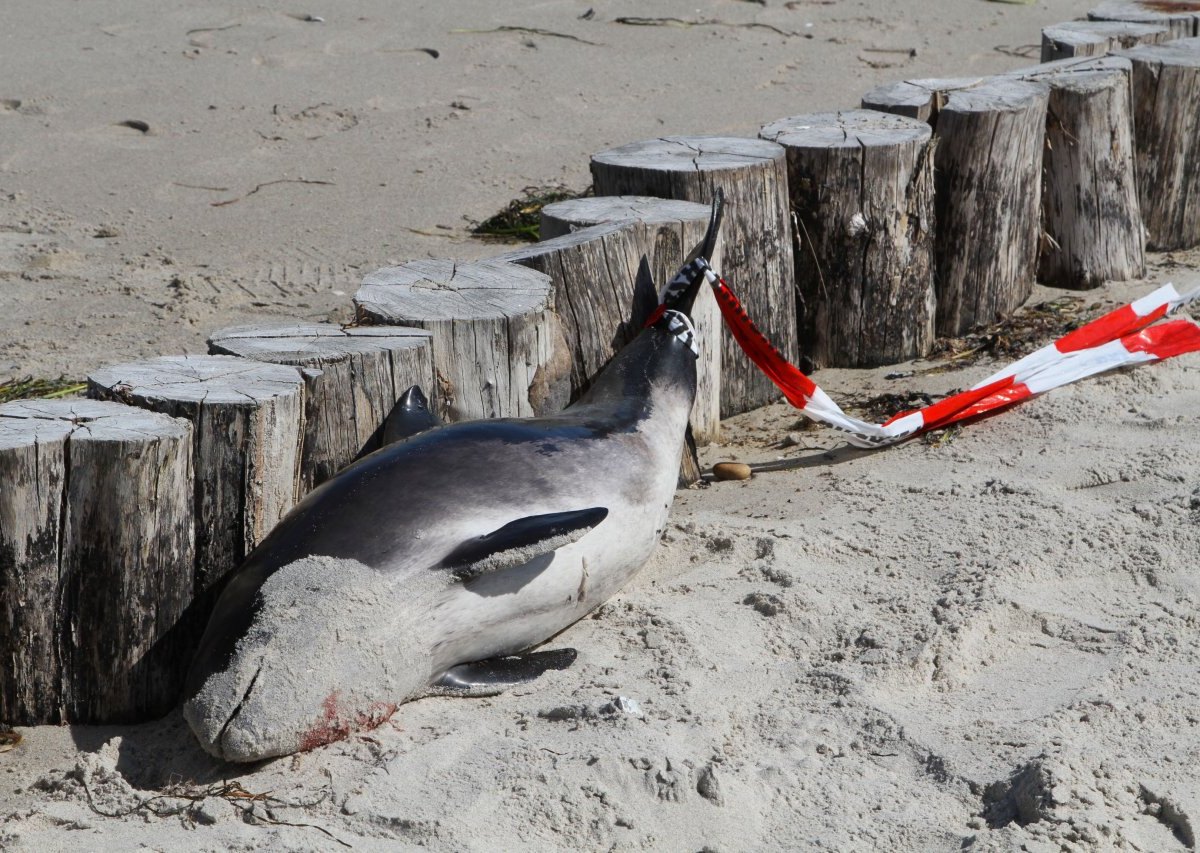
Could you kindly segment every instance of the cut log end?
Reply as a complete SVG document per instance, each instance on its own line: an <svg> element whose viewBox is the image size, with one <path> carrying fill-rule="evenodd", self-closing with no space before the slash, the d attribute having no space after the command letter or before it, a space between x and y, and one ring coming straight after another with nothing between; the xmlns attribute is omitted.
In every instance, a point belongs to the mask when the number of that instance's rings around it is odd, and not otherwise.
<svg viewBox="0 0 1200 853"><path fill-rule="evenodd" d="M739 171L755 160L769 162L777 160L782 156L780 151L768 142L759 139L721 136L670 136L631 143L593 155L592 164L605 168L693 173L698 172ZM618 196L628 193L611 193Z"/></svg>
<svg viewBox="0 0 1200 853"><path fill-rule="evenodd" d="M296 502L303 419L303 378L296 368L227 356L167 356L100 369L88 376L89 394L192 420L196 432L195 453L197 512L197 592L206 589L242 562L246 554L263 538Z"/></svg>
<svg viewBox="0 0 1200 853"><path fill-rule="evenodd" d="M570 361L560 320L556 314L550 278L537 270L500 260L461 262L446 260L420 260L368 274L354 299L359 318L367 323L420 327L430 331L440 413L447 420L498 417L525 417L556 412L568 402Z"/></svg>
<svg viewBox="0 0 1200 853"><path fill-rule="evenodd" d="M1163 26L1169 30L1171 39L1181 39L1200 35L1200 2L1190 2L1182 0L1107 0L1088 12L1088 19L1096 21L1118 21Z"/></svg>
<svg viewBox="0 0 1200 853"><path fill-rule="evenodd" d="M1093 20L1089 21L1072 21L1044 28L1042 32L1042 63L1077 57L1103 55L1116 50L1127 49L1143 44L1159 43L1171 37L1170 29L1162 25L1120 21Z"/></svg>
<svg viewBox="0 0 1200 853"><path fill-rule="evenodd" d="M303 446L298 494L306 493L361 456L381 446L383 422L399 398L411 385L419 385L436 400L430 332L415 328L376 326L340 327L333 324L291 323L232 327L214 333L209 340L209 352L304 368L306 386Z"/></svg>

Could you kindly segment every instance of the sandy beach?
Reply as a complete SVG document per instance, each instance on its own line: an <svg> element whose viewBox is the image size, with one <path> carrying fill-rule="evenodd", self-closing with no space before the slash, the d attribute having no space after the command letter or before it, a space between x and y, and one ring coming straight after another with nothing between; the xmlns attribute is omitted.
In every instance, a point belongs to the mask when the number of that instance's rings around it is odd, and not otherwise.
<svg viewBox="0 0 1200 853"><path fill-rule="evenodd" d="M23 728L17 747L0 755L0 849L11 850L859 850L1190 850L1200 829L1200 656L1194 638L1200 619L1200 444L1200 357L1185 357L1064 387L992 420L878 453L857 452L781 403L732 419L704 462L790 460L788 469L680 491L661 547L630 587L553 641L580 651L576 665L494 699L420 699L373 732L260 766L221 765L203 753L178 713L140 726ZM143 356L202 352L212 330L263 319L347 320L360 277L376 268L422 257L483 258L508 248L471 237L468 229L532 186L587 187L589 154L620 143L672 133L756 134L762 124L797 113L853 107L871 86L903 78L983 75L1036 63L1041 27L1085 15L1089 3L847 0L653 2L364 2L315 6L93 0L86 4L13 0L0 46L0 377L68 375ZM814 378L840 401L968 387L997 367L987 359L818 372ZM1082 317L1123 304L1165 282L1200 287L1200 251L1152 256L1150 278L1077 294L1037 287L1030 305L1074 295ZM614 20L629 15L680 19L687 25L628 26Z"/></svg>

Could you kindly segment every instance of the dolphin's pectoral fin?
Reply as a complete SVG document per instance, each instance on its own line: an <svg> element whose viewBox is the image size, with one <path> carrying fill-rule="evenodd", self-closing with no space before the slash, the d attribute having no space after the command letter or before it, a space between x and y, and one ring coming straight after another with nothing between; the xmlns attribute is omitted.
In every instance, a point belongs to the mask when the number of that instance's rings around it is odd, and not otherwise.
<svg viewBox="0 0 1200 853"><path fill-rule="evenodd" d="M386 418L382 440L383 447L425 431L442 425L437 416L431 411L428 400L418 385L413 385L402 395Z"/></svg>
<svg viewBox="0 0 1200 853"><path fill-rule="evenodd" d="M577 651L571 647L492 659L458 665L449 669L435 685L434 692L449 695L476 697L495 695L510 687L531 682L546 672L552 670L561 671L571 666L577 658Z"/></svg>
<svg viewBox="0 0 1200 853"><path fill-rule="evenodd" d="M538 557L577 541L607 517L608 509L604 507L595 507L581 510L524 517L509 523L488 534L469 540L456 548L440 562L440 567L451 570L457 579L466 581L483 574L523 565Z"/></svg>

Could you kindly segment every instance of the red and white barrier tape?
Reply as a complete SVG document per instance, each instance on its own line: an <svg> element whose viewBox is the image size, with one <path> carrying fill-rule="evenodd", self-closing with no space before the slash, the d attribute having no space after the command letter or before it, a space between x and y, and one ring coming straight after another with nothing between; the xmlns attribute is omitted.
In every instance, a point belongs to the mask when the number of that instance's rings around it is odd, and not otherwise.
<svg viewBox="0 0 1200 853"><path fill-rule="evenodd" d="M897 443L923 432L991 414L1062 385L1117 368L1167 359L1178 355L1200 351L1200 326L1185 318L1150 326L1187 303L1200 299L1200 289L1181 296L1170 283L1140 299L1088 323L1047 346L1015 362L975 386L919 410L901 413L882 424L871 424L848 415L820 387L787 360L754 325L742 305L723 280L705 264L704 275L714 289L722 315L739 345L763 372L779 387L788 401L808 417L846 433L850 444L871 449Z"/></svg>

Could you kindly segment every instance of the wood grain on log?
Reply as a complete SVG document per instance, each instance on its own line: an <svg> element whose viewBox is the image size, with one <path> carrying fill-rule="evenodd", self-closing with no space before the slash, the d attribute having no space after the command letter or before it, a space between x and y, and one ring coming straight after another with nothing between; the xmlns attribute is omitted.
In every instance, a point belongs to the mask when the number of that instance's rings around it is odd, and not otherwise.
<svg viewBox="0 0 1200 853"><path fill-rule="evenodd" d="M1102 3L1088 13L1088 19L1102 21L1120 21L1163 26L1170 31L1172 40L1200 35L1200 2L1188 2L1184 0L1111 0Z"/></svg>
<svg viewBox="0 0 1200 853"><path fill-rule="evenodd" d="M757 323L790 361L798 357L791 234L786 179L786 160L782 148L762 139L699 137L667 137L629 144L594 155L590 162L597 196L646 195L710 204L716 187L723 188L726 200L721 271ZM779 396L775 386L748 360L726 329L722 335L721 390L721 416L726 417L764 405Z"/></svg>
<svg viewBox="0 0 1200 853"><path fill-rule="evenodd" d="M933 342L936 305L933 278L933 170L930 126L916 119L867 109L789 117L764 126L762 135L787 149L792 217L800 224L795 256L801 348L816 366L866 367L909 360L927 354Z"/></svg>
<svg viewBox="0 0 1200 853"><path fill-rule="evenodd" d="M90 396L117 400L191 421L195 430L194 453L196 496L197 594L205 590L242 562L245 556L296 502L303 419L303 379L296 368L225 356L167 356L100 369L88 377Z"/></svg>
<svg viewBox="0 0 1200 853"><path fill-rule="evenodd" d="M937 332L944 336L958 336L976 325L992 323L1021 305L1032 291L1039 247L1041 178L1048 89L1044 84L1008 79L998 79L972 88L951 92L938 116L935 162Z"/></svg>
<svg viewBox="0 0 1200 853"><path fill-rule="evenodd" d="M895 114L927 122L936 129L938 114L951 92L973 88L987 82L988 78L967 77L963 78L929 78L883 84L867 92L861 99L861 108Z"/></svg>
<svg viewBox="0 0 1200 853"><path fill-rule="evenodd" d="M561 236L580 229L635 220L638 245L635 293L639 294L631 316L634 329L639 329L656 302L658 290L675 275L684 261L702 242L708 225L710 206L697 203L643 196L601 196L570 200L548 205L542 212L542 235L550 237ZM690 420L696 444L703 446L718 441L720 424L720 370L722 323L718 306L710 288L702 288L692 311L700 352L697 368L697 393ZM715 269L721 270L722 242L719 238L711 261Z"/></svg>
<svg viewBox="0 0 1200 853"><path fill-rule="evenodd" d="M641 254L637 224L633 220L597 225L515 249L490 259L517 264L544 274L551 280L552 303L560 320L571 359L571 400L581 395L614 354L641 331L640 323L653 307L656 297L647 280L638 288L638 270Z"/></svg>
<svg viewBox="0 0 1200 853"><path fill-rule="evenodd" d="M291 323L232 327L216 332L208 340L210 352L305 368L305 430L301 460L299 492L302 496L360 456L380 447L384 421L400 396L415 383L436 401L430 333L420 329L378 326L350 327L295 322Z"/></svg>
<svg viewBox="0 0 1200 853"><path fill-rule="evenodd" d="M425 328L432 333L432 351L438 386L437 397L443 417L452 420L500 417L527 417L560 411L569 401L571 363L559 318L555 315L550 277L531 269L502 261L457 262L448 260L417 260L400 266L381 269L365 277L354 299L360 320L365 323Z"/></svg>
<svg viewBox="0 0 1200 853"><path fill-rule="evenodd" d="M191 427L188 422L116 403L89 400L20 401L0 406L0 633L0 722L21 724L138 722L160 716L177 702L193 637L183 636L179 623L193 597L195 569Z"/></svg>
<svg viewBox="0 0 1200 853"><path fill-rule="evenodd" d="M1131 61L1116 55L1062 60L1012 72L1006 76L1043 83L1049 87L1042 193L1043 238L1037 275L1043 283L1065 288L1089 289L1109 280L1137 279L1145 276L1145 234L1135 180L1132 106L1130 92Z"/></svg>
<svg viewBox="0 0 1200 853"><path fill-rule="evenodd" d="M1090 21L1071 21L1044 28L1042 32L1041 62L1048 62L1077 57L1104 55L1116 50L1127 49L1143 44L1161 43L1172 36L1170 30L1162 25L1117 21L1094 20Z"/></svg>
<svg viewBox="0 0 1200 853"><path fill-rule="evenodd" d="M1189 38L1119 52L1133 62L1133 97L1137 185L1150 248L1164 251L1189 248L1200 244L1200 38Z"/></svg>

